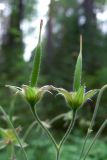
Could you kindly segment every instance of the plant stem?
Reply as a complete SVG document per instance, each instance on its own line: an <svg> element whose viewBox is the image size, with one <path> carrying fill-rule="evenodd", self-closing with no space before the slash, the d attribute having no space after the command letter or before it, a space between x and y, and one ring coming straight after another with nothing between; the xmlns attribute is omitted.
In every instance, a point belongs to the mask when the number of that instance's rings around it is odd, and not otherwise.
<svg viewBox="0 0 107 160"><path fill-rule="evenodd" d="M99 136L107 124L107 119L106 119L101 126L94 138L87 151L83 159L84 160L86 160L87 155L88 157L89 152L93 146L96 140Z"/></svg>
<svg viewBox="0 0 107 160"><path fill-rule="evenodd" d="M50 121L50 124L52 124L56 121L60 119L66 115L66 113L62 113L64 114L61 114L57 116Z"/></svg>
<svg viewBox="0 0 107 160"><path fill-rule="evenodd" d="M98 110L99 104L101 100L101 98L105 89L107 88L107 85L104 85L100 90L98 95L96 103L95 108L92 119L90 124L90 128L91 130L93 126L95 121L96 115Z"/></svg>
<svg viewBox="0 0 107 160"><path fill-rule="evenodd" d="M83 154L87 143L88 138L92 131L93 125L94 127L95 120L97 113L100 101L101 101L101 98L104 91L107 87L107 85L104 85L100 90L98 95L95 107L93 115L91 120L90 125L87 132L83 146L80 154L79 160L81 160Z"/></svg>
<svg viewBox="0 0 107 160"><path fill-rule="evenodd" d="M34 121L28 128L23 137L24 142L25 140L34 126L37 124L37 121Z"/></svg>
<svg viewBox="0 0 107 160"><path fill-rule="evenodd" d="M13 160L14 154L14 147L12 143L10 144L8 144L7 149L8 156L8 160Z"/></svg>
<svg viewBox="0 0 107 160"><path fill-rule="evenodd" d="M11 151L11 155L10 160L13 160L14 156L14 146L12 144L11 148L12 146Z"/></svg>
<svg viewBox="0 0 107 160"><path fill-rule="evenodd" d="M15 103L16 99L16 95L15 95L11 102L10 107L9 113L9 117L11 121L11 123L13 119L12 119L14 112Z"/></svg>
<svg viewBox="0 0 107 160"><path fill-rule="evenodd" d="M58 149L59 150L55 150L57 151L56 154L56 160L59 160L60 158L60 150Z"/></svg>
<svg viewBox="0 0 107 160"><path fill-rule="evenodd" d="M11 121L6 113L2 107L0 105L0 109L1 111L4 115L7 120L8 125L10 126L12 130L15 135L20 146L24 156L26 160L28 160L27 155L23 147L19 137Z"/></svg>
<svg viewBox="0 0 107 160"><path fill-rule="evenodd" d="M50 132L43 124L41 120L40 120L34 107L31 107L31 110L36 120L40 126L47 134L49 138L50 138L56 149L57 150L58 149L58 145L57 145L56 141Z"/></svg>
<svg viewBox="0 0 107 160"><path fill-rule="evenodd" d="M81 160L82 156L84 152L85 147L87 142L87 140L89 136L88 130L83 144L83 145L79 158L79 160Z"/></svg>
<svg viewBox="0 0 107 160"><path fill-rule="evenodd" d="M63 145L67 139L74 126L76 118L76 111L73 111L73 116L69 126L65 134L61 140L58 146L57 156L57 160L61 159L60 158L60 152Z"/></svg>

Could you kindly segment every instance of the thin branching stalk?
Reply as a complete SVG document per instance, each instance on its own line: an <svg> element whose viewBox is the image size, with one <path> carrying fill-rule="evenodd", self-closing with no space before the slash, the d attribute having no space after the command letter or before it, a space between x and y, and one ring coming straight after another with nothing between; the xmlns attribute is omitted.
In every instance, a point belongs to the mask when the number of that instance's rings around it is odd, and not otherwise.
<svg viewBox="0 0 107 160"><path fill-rule="evenodd" d="M9 159L9 160L13 160L14 156L14 147L12 143L10 145L9 143L7 147L7 151Z"/></svg>
<svg viewBox="0 0 107 160"><path fill-rule="evenodd" d="M56 153L56 160L60 160L60 150L58 149Z"/></svg>
<svg viewBox="0 0 107 160"><path fill-rule="evenodd" d="M66 132L60 142L58 146L57 155L57 160L60 160L60 152L63 145L67 139L71 132L74 126L76 118L76 111L73 111L73 116L69 126Z"/></svg>
<svg viewBox="0 0 107 160"><path fill-rule="evenodd" d="M98 95L96 103L94 112L91 120L90 125L87 132L83 146L80 154L79 160L81 160L82 157L87 143L88 138L92 131L95 121L95 120L99 106L101 99L101 98L103 94L103 93L107 87L107 85L104 85L100 90Z"/></svg>
<svg viewBox="0 0 107 160"><path fill-rule="evenodd" d="M44 125L38 116L36 111L35 108L31 108L31 110L35 118L36 122L38 122L38 123L42 129L46 132L48 136L54 145L57 151L58 147L57 143L53 136L50 132Z"/></svg>
<svg viewBox="0 0 107 160"><path fill-rule="evenodd" d="M79 158L79 160L81 160L81 159L83 155L84 151L87 141L87 140L89 136L89 134L87 130L87 134L86 134L84 142L82 148Z"/></svg>
<svg viewBox="0 0 107 160"><path fill-rule="evenodd" d="M95 109L93 115L90 125L89 129L90 127L91 131L93 126L94 126L95 120L97 113L100 102L104 91L105 91L106 88L107 90L107 85L105 85L100 89L96 103Z"/></svg>
<svg viewBox="0 0 107 160"><path fill-rule="evenodd" d="M63 113L59 115L52 119L49 123L52 124L58 120L62 118L67 114L65 113Z"/></svg>
<svg viewBox="0 0 107 160"><path fill-rule="evenodd" d="M1 111L4 115L6 119L9 126L10 126L13 131L13 132L15 135L20 146L24 156L26 160L28 160L27 154L26 153L21 142L19 137L11 121L6 113L2 107L0 105L0 109Z"/></svg>
<svg viewBox="0 0 107 160"><path fill-rule="evenodd" d="M28 128L25 133L23 137L24 142L25 141L32 129L37 123L37 121L34 121Z"/></svg>
<svg viewBox="0 0 107 160"><path fill-rule="evenodd" d="M88 156L89 152L95 143L95 142L103 130L107 124L107 119L106 119L101 126L94 138L92 142L87 150L85 155L83 159L84 160L86 160L87 156Z"/></svg>
<svg viewBox="0 0 107 160"><path fill-rule="evenodd" d="M15 95L11 102L10 106L9 115L11 121L13 120L12 117L13 119L14 109L16 99L16 95Z"/></svg>
<svg viewBox="0 0 107 160"><path fill-rule="evenodd" d="M13 160L14 156L14 146L12 144L11 149L11 155L10 160Z"/></svg>

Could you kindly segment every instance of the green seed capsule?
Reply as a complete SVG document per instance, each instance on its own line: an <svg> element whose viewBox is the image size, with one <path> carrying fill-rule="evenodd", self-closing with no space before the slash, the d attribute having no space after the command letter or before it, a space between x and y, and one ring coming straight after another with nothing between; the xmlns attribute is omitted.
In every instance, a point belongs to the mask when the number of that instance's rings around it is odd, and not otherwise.
<svg viewBox="0 0 107 160"><path fill-rule="evenodd" d="M77 59L77 61L75 69L74 78L73 89L74 91L78 91L79 87L80 89L81 84L82 70L82 37L80 37L80 51L79 55Z"/></svg>
<svg viewBox="0 0 107 160"><path fill-rule="evenodd" d="M38 84L37 83L37 82L39 74L41 61L42 50L41 45L41 33L43 22L41 19L40 28L39 37L38 44L37 45L35 54L34 59L33 66L31 74L30 82L30 86L33 87Z"/></svg>

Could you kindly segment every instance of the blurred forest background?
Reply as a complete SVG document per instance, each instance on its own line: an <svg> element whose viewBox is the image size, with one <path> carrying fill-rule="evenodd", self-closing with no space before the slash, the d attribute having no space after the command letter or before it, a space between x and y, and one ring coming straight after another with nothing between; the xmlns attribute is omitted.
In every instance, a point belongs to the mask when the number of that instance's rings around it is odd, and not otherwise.
<svg viewBox="0 0 107 160"><path fill-rule="evenodd" d="M68 90L72 90L72 86L75 63L79 52L79 38L82 33L83 39L83 83L87 85L87 90L96 88L100 88L105 84L107 84L107 6L106 1L102 0L50 0L47 13L45 17L46 25L42 40L43 48L43 52L41 69L39 81L39 86L50 84L54 85L58 87L63 87ZM33 46L30 56L26 59L25 51L28 46L36 45L35 39L29 42L29 44L25 43L25 39L35 33L38 38L38 31L39 23L30 27L31 22L36 21L40 12L37 8L38 4L44 0L4 0L0 0L0 103L8 113L13 102L13 96L7 88L3 87L4 84L9 84L19 86L29 83L29 78L32 66L33 57L35 48ZM94 109L96 96L92 102L87 103L81 110L77 118L77 121L73 133L65 147L66 151L62 155L62 160L69 159L77 159L77 152L79 152L90 120ZM53 159L52 153L53 154L51 145L46 136L41 131L38 127L33 130L27 142L31 144L28 148L28 153L30 160L39 159L47 160L48 154L50 155L50 160ZM59 95L55 98L50 95L46 95L38 106L38 113L43 121L48 121L58 115L69 111L63 99ZM28 105L18 96L14 104L14 115L19 118L14 122L15 127L21 124L22 128L21 136L34 119L31 114ZM97 143L87 159L88 160L107 160L107 129L105 129L101 138ZM94 130L95 132L107 117L107 92L105 92L101 102L96 121ZM66 129L69 123L69 115L53 123L52 127L52 131L56 138L59 139ZM4 127L6 127L6 123L1 119L0 124ZM1 151L1 156L3 156L5 151ZM44 8L44 1L40 9ZM40 155L41 150L44 154ZM40 140L38 139L41 132Z"/></svg>

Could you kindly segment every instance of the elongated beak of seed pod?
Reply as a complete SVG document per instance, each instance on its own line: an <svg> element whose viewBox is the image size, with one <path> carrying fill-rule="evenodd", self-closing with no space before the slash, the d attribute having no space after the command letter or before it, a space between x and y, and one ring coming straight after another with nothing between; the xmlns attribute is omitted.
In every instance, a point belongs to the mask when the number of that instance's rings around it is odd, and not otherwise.
<svg viewBox="0 0 107 160"><path fill-rule="evenodd" d="M30 84L28 84L32 87L36 86L37 84L38 79L39 75L41 60L42 51L41 42L41 33L43 24L43 20L41 20L40 24L40 28L38 42L35 52L33 64L33 66L30 78Z"/></svg>

